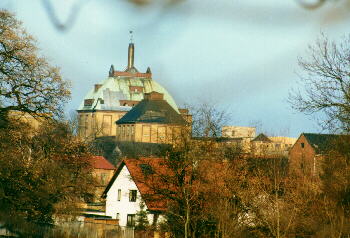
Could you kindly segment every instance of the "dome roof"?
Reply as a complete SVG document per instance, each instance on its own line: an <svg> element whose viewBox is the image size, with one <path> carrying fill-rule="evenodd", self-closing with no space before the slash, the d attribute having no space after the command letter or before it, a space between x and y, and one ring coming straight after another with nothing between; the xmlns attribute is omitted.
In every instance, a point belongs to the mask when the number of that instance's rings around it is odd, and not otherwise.
<svg viewBox="0 0 350 238"><path fill-rule="evenodd" d="M174 100L170 94L159 84L150 78L142 77L128 77L118 76L116 77L109 77L105 80L99 84L96 84L94 88L86 95L78 110L109 110L128 111L133 107L131 106L141 101L144 97L144 93L149 93L155 91L164 94L164 98L178 113L178 108Z"/></svg>
<svg viewBox="0 0 350 238"><path fill-rule="evenodd" d="M160 85L156 82L152 80L152 74L150 68L147 69L146 73L140 73L134 66L134 44L130 42L128 50L128 65L126 71L115 71L113 65L111 66L108 78L99 84L95 84L95 86L85 97L78 109L84 111L99 110L128 111L144 98L144 93L149 93L153 91L164 94L164 98L175 111L179 113L178 108L174 100L168 92Z"/></svg>

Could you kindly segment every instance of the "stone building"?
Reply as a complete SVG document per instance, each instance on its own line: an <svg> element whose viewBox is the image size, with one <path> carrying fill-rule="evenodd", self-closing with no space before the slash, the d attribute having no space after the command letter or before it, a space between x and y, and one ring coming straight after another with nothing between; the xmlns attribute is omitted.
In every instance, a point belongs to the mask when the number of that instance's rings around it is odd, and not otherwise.
<svg viewBox="0 0 350 238"><path fill-rule="evenodd" d="M231 126L223 126L221 130L222 132L222 137L229 138L246 138L251 139L255 137L256 135L256 128L254 127L249 127Z"/></svg>
<svg viewBox="0 0 350 238"><path fill-rule="evenodd" d="M162 86L152 79L152 73L149 67L147 68L146 72L139 72L134 65L134 44L130 42L128 50L128 63L127 68L123 71L115 70L113 64L110 68L107 79L95 85L85 97L78 109L79 131L79 136L94 138L104 136L116 136L116 126L115 122L121 118L144 98L144 95L154 91L162 94L165 101L171 106L173 110L179 113L179 110L173 98ZM183 114L187 112L182 110Z"/></svg>
<svg viewBox="0 0 350 238"><path fill-rule="evenodd" d="M251 141L251 154L257 156L269 156L273 155L280 156L288 156L289 151L295 142L296 140L295 138L285 137L268 137L262 133L255 138Z"/></svg>
<svg viewBox="0 0 350 238"><path fill-rule="evenodd" d="M183 117L168 104L166 100L164 100L162 93L154 92L144 94L144 99L134 107L120 119L116 122L117 126L116 136L118 141L126 141L150 143L165 143L170 144L175 142L176 138L180 137L186 127L187 123Z"/></svg>

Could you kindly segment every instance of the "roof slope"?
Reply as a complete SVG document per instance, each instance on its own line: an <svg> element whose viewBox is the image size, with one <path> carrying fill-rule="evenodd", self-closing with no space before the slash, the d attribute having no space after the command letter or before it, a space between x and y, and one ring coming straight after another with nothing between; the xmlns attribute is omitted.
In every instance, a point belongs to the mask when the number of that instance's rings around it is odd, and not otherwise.
<svg viewBox="0 0 350 238"><path fill-rule="evenodd" d="M106 159L102 156L93 156L89 158L91 165L94 169L102 169L111 170L115 170L115 167Z"/></svg>
<svg viewBox="0 0 350 238"><path fill-rule="evenodd" d="M318 153L322 153L327 151L334 147L334 143L342 137L341 135L329 134L325 134L307 133L303 133L303 134L309 143L315 150Z"/></svg>
<svg viewBox="0 0 350 238"><path fill-rule="evenodd" d="M137 159L125 159L119 164L118 168L105 190L103 196L105 197L124 166L126 166L131 176L131 178L135 183L140 193L142 198L145 202L149 211L165 211L167 207L167 200L163 196L158 193L161 189L170 190L171 184L166 184L163 179L163 176L167 176L171 172L167 165L165 159L159 158L141 158Z"/></svg>
<svg viewBox="0 0 350 238"><path fill-rule="evenodd" d="M271 142L273 141L269 139L265 134L261 133L257 136L257 137L252 140L253 141L258 141L267 142Z"/></svg>
<svg viewBox="0 0 350 238"><path fill-rule="evenodd" d="M119 124L142 123L151 123L172 124L185 125L186 123L182 116L178 113L164 100L154 100L144 99L134 107L120 119L115 123Z"/></svg>

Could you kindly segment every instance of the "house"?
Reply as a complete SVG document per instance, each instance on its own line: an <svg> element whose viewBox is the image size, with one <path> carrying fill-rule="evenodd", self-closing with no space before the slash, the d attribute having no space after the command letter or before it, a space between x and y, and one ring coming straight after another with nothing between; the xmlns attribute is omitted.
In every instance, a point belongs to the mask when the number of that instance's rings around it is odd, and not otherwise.
<svg viewBox="0 0 350 238"><path fill-rule="evenodd" d="M116 171L104 192L103 196L106 200L106 211L105 215L113 218L111 219L119 219L119 226L134 226L136 222L136 213L141 210L140 206L142 202L144 202L145 208L148 212L148 220L150 224L156 224L163 219L162 212L163 214L167 207L167 201L155 192L154 187L163 187L167 185L160 184L159 176L167 174L168 172L167 166L165 160L161 158L141 158L137 159L124 159L118 166Z"/></svg>
<svg viewBox="0 0 350 238"><path fill-rule="evenodd" d="M120 119L116 123L117 126L116 137L118 141L126 141L150 143L166 143L170 144L175 142L176 138L180 138L186 131L190 131L186 127L187 123L181 114L180 114L164 100L164 94L152 91L154 92L144 94L144 99L134 107Z"/></svg>
<svg viewBox="0 0 350 238"><path fill-rule="evenodd" d="M340 135L328 134L304 133L302 133L292 147L289 153L289 159L291 168L300 170L304 173L310 175L315 175L321 171L320 167L321 165L322 156L326 153L333 148L334 143L341 137Z"/></svg>
<svg viewBox="0 0 350 238"><path fill-rule="evenodd" d="M16 121L28 124L30 130L33 131L37 131L40 127L45 121L47 119L51 117L49 114L41 113L37 113L37 117L36 115L35 117L29 113L21 111L14 110L10 110L8 113L8 118L14 121Z"/></svg>
<svg viewBox="0 0 350 238"><path fill-rule="evenodd" d="M115 171L115 167L106 159L102 156L89 156L89 162L91 166L92 170L92 175L95 180L94 189L93 194L94 192L94 198L89 201L89 202L81 204L82 212L85 217L104 217L105 213L105 206L104 201L101 197L108 183L112 177Z"/></svg>
<svg viewBox="0 0 350 238"><path fill-rule="evenodd" d="M93 169L92 174L96 181L97 182L95 186L96 196L99 198L102 194L105 188L112 177L114 173L116 168L107 159L102 156L92 156L88 159Z"/></svg>

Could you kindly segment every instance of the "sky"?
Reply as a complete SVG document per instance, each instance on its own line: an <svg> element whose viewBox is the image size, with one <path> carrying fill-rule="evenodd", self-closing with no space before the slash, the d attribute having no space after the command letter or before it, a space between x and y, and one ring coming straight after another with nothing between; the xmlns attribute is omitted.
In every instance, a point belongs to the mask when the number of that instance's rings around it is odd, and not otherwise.
<svg viewBox="0 0 350 238"><path fill-rule="evenodd" d="M22 22L27 31L37 39L41 54L47 58L51 64L60 67L63 78L72 82L72 98L65 108L67 112L74 111L94 84L106 79L111 63L118 70L125 70L127 63L127 48L130 40L129 31L133 31L133 41L135 45L135 67L144 73L149 65L154 79L168 90L179 106L186 104L210 103L230 114L228 124L239 126L257 126L259 131L272 135L297 137L303 132L322 132L315 117L302 114L293 110L287 101L290 90L297 87L298 77L302 72L298 65L298 57L307 57L307 46L316 42L322 32L333 40L338 40L350 33L350 1L344 0L330 1L318 9L308 10L300 6L296 0L113 0L0 0L0 7L14 12ZM60 22L66 22L70 16L74 16L74 20L63 30L57 27L52 20L53 13ZM311 2L315 0L304 0Z"/></svg>

